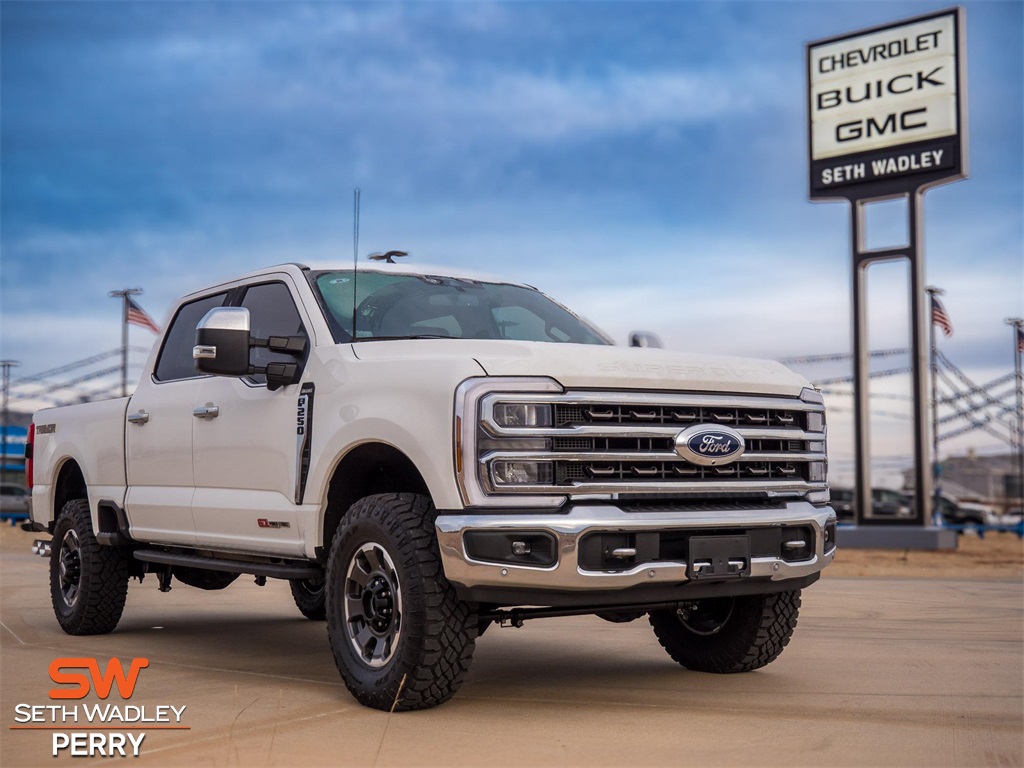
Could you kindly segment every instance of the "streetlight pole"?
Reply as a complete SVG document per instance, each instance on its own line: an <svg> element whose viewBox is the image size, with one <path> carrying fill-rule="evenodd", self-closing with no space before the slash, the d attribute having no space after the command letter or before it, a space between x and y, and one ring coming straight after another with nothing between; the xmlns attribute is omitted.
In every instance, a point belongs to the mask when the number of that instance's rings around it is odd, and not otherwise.
<svg viewBox="0 0 1024 768"><path fill-rule="evenodd" d="M128 326L129 296L143 293L142 288L127 288L120 290L110 291L108 295L111 297L118 297L122 299L122 341L121 345L122 377L121 396L126 398L127 394L128 345Z"/></svg>
<svg viewBox="0 0 1024 768"><path fill-rule="evenodd" d="M1019 500L1024 506L1024 374L1022 374L1022 335L1024 331L1024 318L1006 318L1005 322L1013 328L1013 344L1015 368L1016 408L1016 434L1013 442L1016 449L1018 488L1020 495Z"/></svg>
<svg viewBox="0 0 1024 768"><path fill-rule="evenodd" d="M1 360L0 365L2 368L2 431L2 447L0 447L0 482L6 476L7 459L8 431L10 426L9 421L9 403L10 369L21 364L17 361L11 360Z"/></svg>

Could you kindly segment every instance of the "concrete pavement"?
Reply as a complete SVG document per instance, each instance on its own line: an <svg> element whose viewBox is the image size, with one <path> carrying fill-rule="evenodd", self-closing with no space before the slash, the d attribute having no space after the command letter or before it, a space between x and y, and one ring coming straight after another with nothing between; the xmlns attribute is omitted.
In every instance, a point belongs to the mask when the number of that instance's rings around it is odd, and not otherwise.
<svg viewBox="0 0 1024 768"><path fill-rule="evenodd" d="M204 592L176 583L171 594L159 594L155 578L131 585L126 612L116 633L97 637L69 637L59 630L49 604L46 563L19 545L19 536L5 535L0 571L0 700L3 723L0 763L5 766L53 765L51 731L12 730L18 704L50 705L48 665L57 657L149 658L129 704L187 706L180 723L189 730L146 730L139 765L239 766L574 765L817 765L1011 766L1024 764L1024 589L1018 581L825 579L804 592L804 603L794 640L778 660L759 672L725 677L695 673L678 668L659 647L645 619L621 626L588 617L533 621L520 630L492 626L479 642L469 679L454 700L431 711L391 715L362 708L349 697L333 665L324 625L301 618L283 581L258 589L246 575L223 592ZM108 701L124 704L115 690Z"/></svg>

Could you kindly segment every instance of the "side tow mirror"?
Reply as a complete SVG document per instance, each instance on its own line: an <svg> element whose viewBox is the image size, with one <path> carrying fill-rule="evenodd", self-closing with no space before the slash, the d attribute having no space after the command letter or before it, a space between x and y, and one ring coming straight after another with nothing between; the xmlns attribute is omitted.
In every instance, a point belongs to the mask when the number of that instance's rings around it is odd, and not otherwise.
<svg viewBox="0 0 1024 768"><path fill-rule="evenodd" d="M248 309L239 307L218 307L209 311L198 324L196 332L196 345L193 349L193 356L197 372L208 374L238 377L248 375L251 371L249 362L250 340L250 315Z"/></svg>
<svg viewBox="0 0 1024 768"><path fill-rule="evenodd" d="M632 331L629 337L629 347L639 347L662 348L664 346L659 336L652 332L644 331Z"/></svg>

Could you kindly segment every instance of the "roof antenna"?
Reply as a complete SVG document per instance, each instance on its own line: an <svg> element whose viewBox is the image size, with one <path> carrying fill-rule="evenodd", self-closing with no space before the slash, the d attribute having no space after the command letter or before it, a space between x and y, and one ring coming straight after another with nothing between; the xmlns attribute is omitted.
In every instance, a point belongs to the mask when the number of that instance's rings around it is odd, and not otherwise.
<svg viewBox="0 0 1024 768"><path fill-rule="evenodd" d="M358 249L360 216L360 189L355 187L354 192L353 246L353 298L352 321L352 341L355 341L357 337L356 331L357 309L356 303L357 299Z"/></svg>

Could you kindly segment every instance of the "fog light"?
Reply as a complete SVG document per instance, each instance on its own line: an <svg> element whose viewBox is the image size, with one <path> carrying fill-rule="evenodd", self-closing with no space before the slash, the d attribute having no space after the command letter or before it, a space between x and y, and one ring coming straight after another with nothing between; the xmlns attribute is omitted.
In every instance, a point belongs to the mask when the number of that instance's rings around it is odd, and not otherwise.
<svg viewBox="0 0 1024 768"><path fill-rule="evenodd" d="M826 476L826 464L823 462L811 462L809 465L809 474L808 478L809 482L825 482Z"/></svg>
<svg viewBox="0 0 1024 768"><path fill-rule="evenodd" d="M532 548L529 543L521 541L514 541L511 548L514 555L519 556L525 556L531 554Z"/></svg>
<svg viewBox="0 0 1024 768"><path fill-rule="evenodd" d="M553 477L553 466L551 462L495 461L491 467L493 480L496 485L550 485Z"/></svg>
<svg viewBox="0 0 1024 768"><path fill-rule="evenodd" d="M508 403L496 403L493 408L493 418L496 424L502 427L550 427L552 423L552 409L551 405Z"/></svg>

